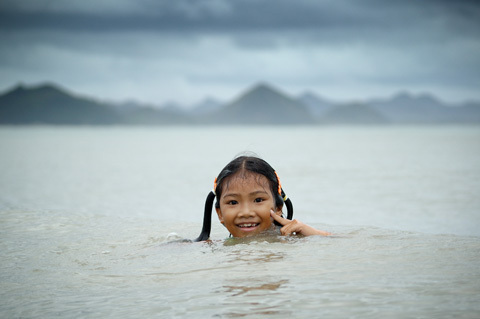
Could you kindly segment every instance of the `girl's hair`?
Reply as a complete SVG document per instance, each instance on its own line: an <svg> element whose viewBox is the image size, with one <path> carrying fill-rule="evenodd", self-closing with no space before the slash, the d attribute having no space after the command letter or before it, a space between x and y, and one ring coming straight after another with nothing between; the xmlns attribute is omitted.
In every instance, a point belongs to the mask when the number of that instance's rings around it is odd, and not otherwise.
<svg viewBox="0 0 480 319"><path fill-rule="evenodd" d="M290 200L285 194L281 186L278 176L273 168L265 161L257 157L249 156L241 156L236 158L226 165L215 180L214 190L208 194L205 204L204 217L202 230L200 236L194 241L201 241L209 239L211 228L211 215L214 199L218 197L214 207L219 208L219 204L218 200L221 196L222 192L229 181L229 177L238 172L250 172L262 175L266 177L269 183L270 188L275 200L275 206L282 209L284 201L287 208L287 219L292 219L293 215L293 206Z"/></svg>

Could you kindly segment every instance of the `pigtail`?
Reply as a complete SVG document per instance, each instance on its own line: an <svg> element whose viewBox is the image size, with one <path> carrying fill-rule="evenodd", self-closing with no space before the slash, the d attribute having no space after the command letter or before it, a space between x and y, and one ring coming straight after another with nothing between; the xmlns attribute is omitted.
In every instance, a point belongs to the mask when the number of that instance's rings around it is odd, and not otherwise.
<svg viewBox="0 0 480 319"><path fill-rule="evenodd" d="M281 195L283 202L284 202L287 209L287 219L292 220L293 216L293 205L291 201L288 197L283 190L282 188L281 191Z"/></svg>
<svg viewBox="0 0 480 319"><path fill-rule="evenodd" d="M286 204L285 205L287 209L287 219L292 220L293 216L293 206L291 200L288 198L283 190L284 189L280 189L279 194L277 194L276 204L278 206L282 205L280 203ZM283 225L278 222L274 220L274 224L277 226L278 226L282 227ZM283 215L282 213L282 217L284 217Z"/></svg>
<svg viewBox="0 0 480 319"><path fill-rule="evenodd" d="M278 185L278 194L280 198L281 202L284 202L287 208L287 219L292 220L293 216L293 206L291 201L285 193L282 187L282 185L279 176L275 170L274 173L276 177Z"/></svg>
<svg viewBox="0 0 480 319"><path fill-rule="evenodd" d="M197 239L194 240L197 241L195 242L208 240L210 236L211 226L211 216L213 205L214 200L216 195L212 190L208 195L206 199L205 206L204 214L203 225L201 233Z"/></svg>
<svg viewBox="0 0 480 319"><path fill-rule="evenodd" d="M293 206L291 201L288 197L285 202L285 204L287 208L287 219L292 220L293 216Z"/></svg>

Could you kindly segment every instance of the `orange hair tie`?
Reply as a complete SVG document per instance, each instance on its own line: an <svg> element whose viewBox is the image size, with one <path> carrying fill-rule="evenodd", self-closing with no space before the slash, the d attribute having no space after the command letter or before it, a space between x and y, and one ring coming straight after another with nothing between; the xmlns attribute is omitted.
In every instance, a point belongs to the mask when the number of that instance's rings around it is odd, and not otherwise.
<svg viewBox="0 0 480 319"><path fill-rule="evenodd" d="M280 179L276 171L274 171L275 174L277 178L278 184L278 192L280 196L281 194L281 190L282 188L281 184Z"/></svg>
<svg viewBox="0 0 480 319"><path fill-rule="evenodd" d="M217 183L217 178L215 178L214 183L213 192L216 193Z"/></svg>

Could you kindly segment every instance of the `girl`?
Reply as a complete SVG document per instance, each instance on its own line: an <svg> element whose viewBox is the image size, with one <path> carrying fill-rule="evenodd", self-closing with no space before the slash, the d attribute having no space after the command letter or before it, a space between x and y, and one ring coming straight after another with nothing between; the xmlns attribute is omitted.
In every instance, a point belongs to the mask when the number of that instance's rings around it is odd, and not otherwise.
<svg viewBox="0 0 480 319"><path fill-rule="evenodd" d="M316 229L297 220L292 220L293 214L293 208L292 204L283 191L278 175L268 163L260 158L248 156L239 156L226 165L215 180L213 189L207 197L205 208L202 232L196 241L203 241L209 239L211 227L211 214L213 202L216 196L215 207L219 220L229 231L233 237L243 237L255 235L270 230L275 229L275 225L279 226L281 235L301 234L306 236L315 235L329 236L330 233ZM283 218L282 211L284 202L287 208L287 219Z"/></svg>

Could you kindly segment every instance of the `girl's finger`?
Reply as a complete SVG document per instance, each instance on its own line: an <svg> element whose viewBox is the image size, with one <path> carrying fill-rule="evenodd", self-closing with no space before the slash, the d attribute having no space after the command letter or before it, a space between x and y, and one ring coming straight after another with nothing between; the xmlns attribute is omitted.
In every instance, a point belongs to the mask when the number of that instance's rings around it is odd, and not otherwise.
<svg viewBox="0 0 480 319"><path fill-rule="evenodd" d="M286 225L291 221L289 220L288 220L276 214L275 214L273 210L270 210L270 213L273 218L282 225Z"/></svg>
<svg viewBox="0 0 480 319"><path fill-rule="evenodd" d="M296 233L297 229L296 230L297 226L295 222L291 221L291 222L287 224L283 227L282 226L281 231L282 235L287 236L292 235L290 234Z"/></svg>

